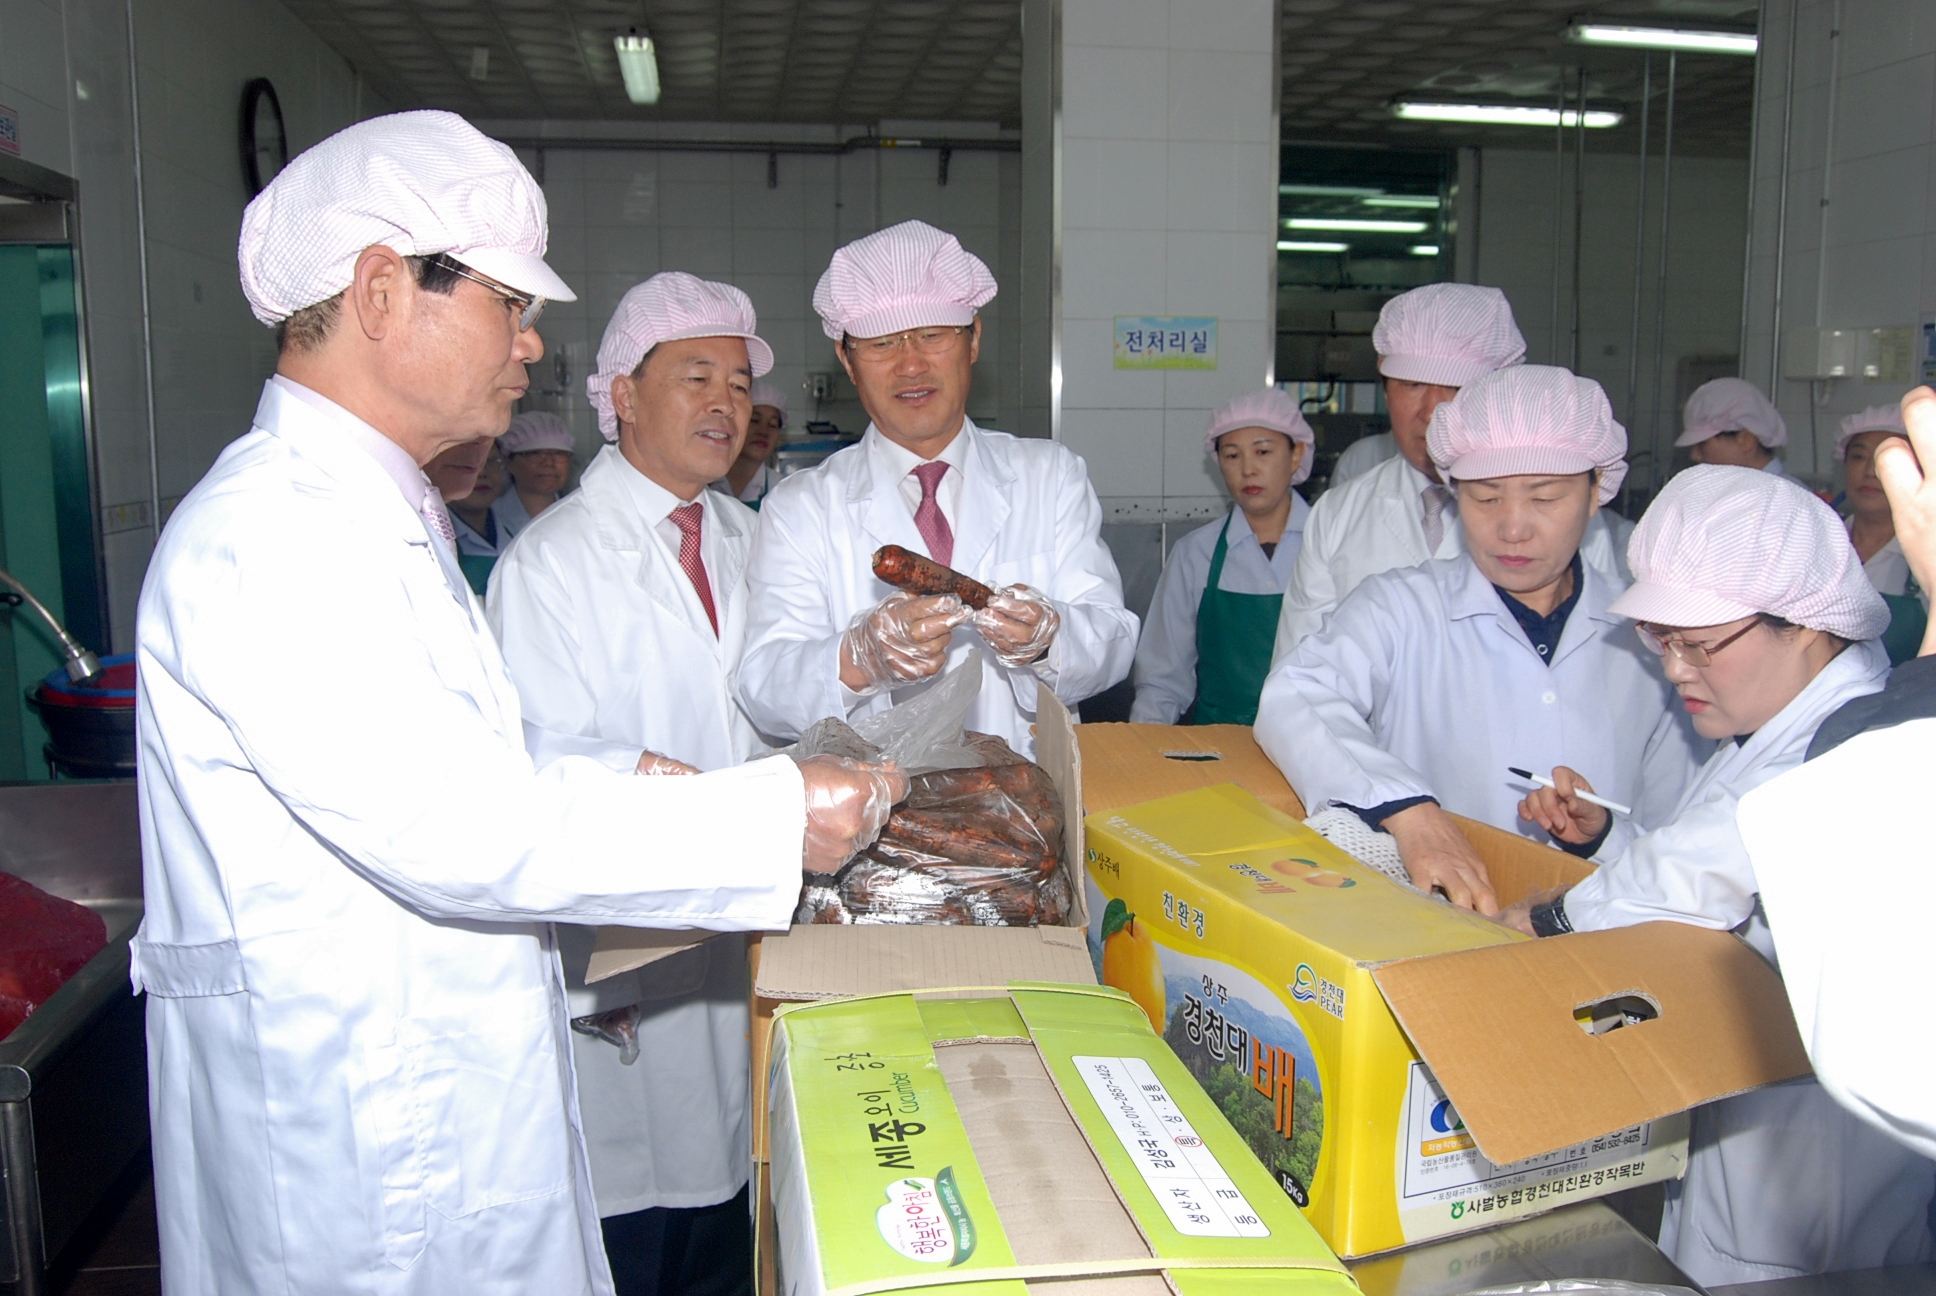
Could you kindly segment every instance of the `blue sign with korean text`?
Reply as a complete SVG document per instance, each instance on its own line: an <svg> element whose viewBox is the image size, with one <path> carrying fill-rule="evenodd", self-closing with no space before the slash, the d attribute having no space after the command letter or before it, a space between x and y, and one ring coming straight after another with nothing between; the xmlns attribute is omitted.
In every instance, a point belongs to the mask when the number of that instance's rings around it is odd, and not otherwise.
<svg viewBox="0 0 1936 1296"><path fill-rule="evenodd" d="M1115 319L1114 367L1118 369L1217 370L1217 339L1218 319L1214 317L1151 317L1118 315Z"/></svg>

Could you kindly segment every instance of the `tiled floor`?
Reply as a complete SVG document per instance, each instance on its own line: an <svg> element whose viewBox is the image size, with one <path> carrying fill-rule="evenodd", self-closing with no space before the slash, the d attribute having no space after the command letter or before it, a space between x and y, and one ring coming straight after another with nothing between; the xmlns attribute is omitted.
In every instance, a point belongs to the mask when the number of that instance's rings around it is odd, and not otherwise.
<svg viewBox="0 0 1936 1296"><path fill-rule="evenodd" d="M159 1257L152 1179L146 1172L145 1154L137 1179L126 1184L123 1205L104 1211L75 1241L53 1278L54 1296L160 1296Z"/></svg>

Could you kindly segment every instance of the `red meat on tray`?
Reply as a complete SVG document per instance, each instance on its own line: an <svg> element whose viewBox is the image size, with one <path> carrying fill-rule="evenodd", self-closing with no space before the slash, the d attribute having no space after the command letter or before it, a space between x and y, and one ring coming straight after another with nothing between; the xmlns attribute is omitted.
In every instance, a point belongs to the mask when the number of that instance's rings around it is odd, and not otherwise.
<svg viewBox="0 0 1936 1296"><path fill-rule="evenodd" d="M26 1018L106 945L107 935L103 919L90 909L50 894L13 875L0 872L0 1039L12 1033Z"/></svg>

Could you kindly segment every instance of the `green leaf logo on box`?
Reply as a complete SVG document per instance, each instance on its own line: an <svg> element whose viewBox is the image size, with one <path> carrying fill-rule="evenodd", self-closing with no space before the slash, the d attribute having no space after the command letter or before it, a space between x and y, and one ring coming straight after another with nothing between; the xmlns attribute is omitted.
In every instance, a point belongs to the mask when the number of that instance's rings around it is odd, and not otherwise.
<svg viewBox="0 0 1936 1296"><path fill-rule="evenodd" d="M886 1187L888 1202L877 1211L877 1226L884 1240L900 1254L919 1261L957 1266L968 1260L976 1247L975 1225L965 1205L951 1167L945 1167L932 1179L910 1177L897 1180Z"/></svg>

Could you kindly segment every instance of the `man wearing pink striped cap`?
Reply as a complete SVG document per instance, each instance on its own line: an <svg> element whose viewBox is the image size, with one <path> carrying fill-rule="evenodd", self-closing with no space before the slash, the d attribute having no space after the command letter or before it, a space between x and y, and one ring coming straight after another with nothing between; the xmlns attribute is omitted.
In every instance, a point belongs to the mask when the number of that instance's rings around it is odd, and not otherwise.
<svg viewBox="0 0 1936 1296"><path fill-rule="evenodd" d="M772 758L688 778L645 778L657 761L614 744L537 763L528 752L519 694L458 561L443 503L420 468L448 448L502 433L544 347L534 326L545 299L571 296L546 263L544 194L510 149L448 112L411 112L361 121L293 159L243 213L239 251L242 286L259 319L279 328L277 365L253 421L171 516L151 561L136 621L145 915L130 948L132 985L145 994L154 1181L162 1268L169 1292L387 1296L612 1295L582 1136L554 922L747 932L784 924L797 903L803 859L830 872L875 834L906 781L892 770Z"/></svg>
<svg viewBox="0 0 1936 1296"><path fill-rule="evenodd" d="M766 498L749 568L747 647L737 676L741 697L761 730L788 739L825 716L852 718L885 710L909 689L970 658L981 661L984 680L966 727L1003 737L1016 751L1031 754L1039 685L1073 705L1127 676L1138 622L1124 606L1117 567L1099 535L1100 508L1082 460L1059 444L982 430L965 413L982 331L977 311L997 290L987 267L945 231L911 220L839 248L815 290L814 307L871 420L863 439L810 471L787 478ZM887 543L922 553L998 590L986 609L973 612L952 595L913 598L875 578L870 556Z"/></svg>
<svg viewBox="0 0 1936 1296"><path fill-rule="evenodd" d="M1518 816L1525 787L1510 771L1594 764L1593 784L1651 826L1668 814L1707 751L1628 626L1608 608L1625 586L1582 558L1581 543L1595 514L1615 494L1626 471L1626 438L1598 384L1557 367L1512 366L1481 376L1431 416L1428 439L1434 464L1458 495L1461 554L1368 577L1322 626L1275 664L1263 691L1254 733L1308 806L1336 817L1338 836L1394 849L1404 876L1421 889L1440 889L1458 904L1491 913L1496 901L1483 866L1449 818L1449 811L1544 840L1548 834Z"/></svg>
<svg viewBox="0 0 1936 1296"><path fill-rule="evenodd" d="M534 520L497 564L487 609L521 699L527 744L540 763L564 755L649 750L688 770L720 770L766 754L767 748L730 693L729 676L746 609L742 578L756 518L752 510L707 485L727 473L746 436L755 380L774 364L748 297L736 287L670 271L630 288L605 329L587 391L607 444L586 469L579 489ZM584 980L594 929L560 924L558 930L574 1027L573 1054L592 1179L619 1296L646 1290L676 1296L686 1284L654 1285L649 1274L752 1272L745 1188L750 1160L747 980L743 938L729 934L588 987Z"/></svg>
<svg viewBox="0 0 1936 1296"><path fill-rule="evenodd" d="M1441 477L1426 447L1427 430L1434 410L1484 374L1523 363L1526 348L1505 295L1497 288L1444 282L1407 291L1387 301L1372 333L1397 455L1325 491L1314 504L1297 561L1283 601L1274 654L1280 659L1302 639L1317 631L1346 595L1369 575L1461 553L1456 495ZM1626 524L1609 513L1593 517L1583 547L1586 560L1610 574L1622 573L1620 554Z"/></svg>

